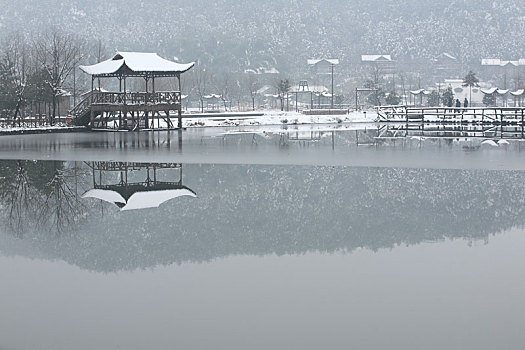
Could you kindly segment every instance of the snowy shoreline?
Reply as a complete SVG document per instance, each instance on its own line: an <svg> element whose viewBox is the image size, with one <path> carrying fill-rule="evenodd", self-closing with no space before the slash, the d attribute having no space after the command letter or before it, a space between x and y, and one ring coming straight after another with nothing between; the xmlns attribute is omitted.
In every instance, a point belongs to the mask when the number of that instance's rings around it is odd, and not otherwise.
<svg viewBox="0 0 525 350"><path fill-rule="evenodd" d="M350 112L349 114L337 115L307 115L296 112L287 112L274 111L267 112L262 115L254 116L239 114L237 117L234 112L227 115L221 114L211 117L193 117L190 115L183 115L183 127L213 127L236 126L264 126L287 125L324 124L361 123L373 123L377 122L377 114L375 111L369 112Z"/></svg>
<svg viewBox="0 0 525 350"><path fill-rule="evenodd" d="M296 112L282 112L278 111L262 112L255 111L250 113L223 113L209 114L205 116L198 114L194 116L190 114L183 115L183 128L229 127L244 126L265 126L298 125L332 124L355 123L375 123L377 120L377 113L373 111L371 112L352 112L342 115L307 115ZM61 125L37 127L14 127L0 128L0 135L34 134L87 131L86 127L76 127ZM161 129L166 127L165 121L161 120ZM176 125L176 118L171 118L172 122Z"/></svg>

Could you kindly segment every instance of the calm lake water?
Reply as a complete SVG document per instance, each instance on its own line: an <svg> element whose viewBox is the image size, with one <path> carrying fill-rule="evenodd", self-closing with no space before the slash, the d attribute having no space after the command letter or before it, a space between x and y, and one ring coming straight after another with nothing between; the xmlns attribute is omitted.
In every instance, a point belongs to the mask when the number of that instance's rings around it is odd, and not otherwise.
<svg viewBox="0 0 525 350"><path fill-rule="evenodd" d="M189 130L183 133L125 133L0 137L0 349L456 349L525 349L525 323L525 155L520 140L493 146L472 138L424 139L412 137L377 142L375 129L357 130L312 127L264 132L252 128L241 134L227 129Z"/></svg>

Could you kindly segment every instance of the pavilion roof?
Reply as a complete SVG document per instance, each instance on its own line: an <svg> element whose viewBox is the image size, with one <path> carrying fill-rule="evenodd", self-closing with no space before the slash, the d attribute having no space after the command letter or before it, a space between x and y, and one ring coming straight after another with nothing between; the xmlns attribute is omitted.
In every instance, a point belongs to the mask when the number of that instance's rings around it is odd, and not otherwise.
<svg viewBox="0 0 525 350"><path fill-rule="evenodd" d="M155 53L133 52L118 52L113 58L90 66L80 66L80 69L93 76L115 76L119 75L136 76L154 75L161 76L171 76L183 73L194 67L194 63L183 64L170 61L159 56Z"/></svg>
<svg viewBox="0 0 525 350"><path fill-rule="evenodd" d="M188 196L193 198L197 197L196 193L187 187L180 185L173 185L166 183L159 186L150 187L140 186L135 184L128 187L119 185L105 186L98 188L92 189L83 194L81 198L93 198L105 201L114 204L119 207L121 211L135 210L153 208L157 208L162 204L170 200L180 197Z"/></svg>

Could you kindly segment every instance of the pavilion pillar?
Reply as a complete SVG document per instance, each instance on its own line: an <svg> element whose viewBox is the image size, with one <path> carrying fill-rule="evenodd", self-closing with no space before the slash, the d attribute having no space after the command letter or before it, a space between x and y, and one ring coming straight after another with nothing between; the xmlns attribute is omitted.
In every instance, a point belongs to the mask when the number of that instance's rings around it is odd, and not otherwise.
<svg viewBox="0 0 525 350"><path fill-rule="evenodd" d="M178 128L181 129L182 129L182 100L181 81L180 74L177 74L178 84L179 88L178 105ZM182 139L180 138L179 138L180 140Z"/></svg>
<svg viewBox="0 0 525 350"><path fill-rule="evenodd" d="M95 79L93 75L92 78L91 85L90 106L90 121L91 129L95 128L94 127L94 113L93 109L94 95L94 81Z"/></svg>
<svg viewBox="0 0 525 350"><path fill-rule="evenodd" d="M154 129L155 125L155 115L157 118L157 126L160 130L160 113L158 112L153 112L152 115L152 129ZM152 79L152 100L156 105L157 101L155 93L155 77L153 74Z"/></svg>
<svg viewBox="0 0 525 350"><path fill-rule="evenodd" d="M127 122L128 120L126 107L127 101L126 102L127 96L126 82L126 78L124 75L123 80L123 90L124 88L123 95L123 102L122 100L123 105L122 110L124 117L124 126L127 130Z"/></svg>
<svg viewBox="0 0 525 350"><path fill-rule="evenodd" d="M119 109L119 123L118 128L119 130L122 129L122 111L123 110ZM119 76L119 92L122 93L122 76Z"/></svg>
<svg viewBox="0 0 525 350"><path fill-rule="evenodd" d="M147 106L149 101L148 90L148 86L149 78L146 74L145 80L146 84L146 91L144 103L145 105L144 114L145 124L145 128L149 128L149 111L147 110ZM139 129L140 127L140 115L139 118L138 123Z"/></svg>

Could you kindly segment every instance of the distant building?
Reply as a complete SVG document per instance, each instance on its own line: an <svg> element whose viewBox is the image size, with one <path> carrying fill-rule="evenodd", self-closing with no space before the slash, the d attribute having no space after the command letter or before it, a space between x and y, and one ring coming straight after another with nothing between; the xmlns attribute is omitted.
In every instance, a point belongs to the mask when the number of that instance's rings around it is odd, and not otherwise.
<svg viewBox="0 0 525 350"><path fill-rule="evenodd" d="M308 64L311 68L311 72L312 74L321 75L331 75L332 71L332 67L338 65L340 63L338 59L309 59L307 62Z"/></svg>
<svg viewBox="0 0 525 350"><path fill-rule="evenodd" d="M361 55L361 62L363 65L374 66L381 70L381 74L390 74L395 72L396 66L394 61L391 55L381 54L375 54L371 55Z"/></svg>
<svg viewBox="0 0 525 350"><path fill-rule="evenodd" d="M278 77L280 73L280 71L274 67L268 67L260 66L262 67L254 68L249 68L244 71L247 74L253 74L257 76L257 80L258 80L260 84L274 84Z"/></svg>
<svg viewBox="0 0 525 350"><path fill-rule="evenodd" d="M490 59L482 59L481 64L484 75L494 82L495 84L504 89L511 88L519 88L523 85L522 82L525 78L525 58L514 60Z"/></svg>
<svg viewBox="0 0 525 350"><path fill-rule="evenodd" d="M470 99L470 89L467 85L466 88L462 79L446 79L443 85L440 84L440 88L442 92L449 87L451 87L454 93L454 98L459 99L462 105L466 97L469 102L469 106L479 106L483 105L483 99L484 95L479 87L472 87L472 102Z"/></svg>
<svg viewBox="0 0 525 350"><path fill-rule="evenodd" d="M447 79L452 78L459 78L461 74L461 64L458 59L454 56L448 53L444 52L437 56L432 59L432 71L435 80Z"/></svg>

